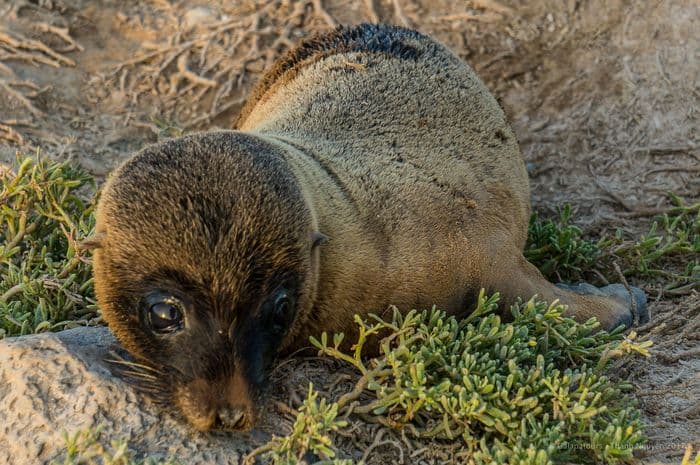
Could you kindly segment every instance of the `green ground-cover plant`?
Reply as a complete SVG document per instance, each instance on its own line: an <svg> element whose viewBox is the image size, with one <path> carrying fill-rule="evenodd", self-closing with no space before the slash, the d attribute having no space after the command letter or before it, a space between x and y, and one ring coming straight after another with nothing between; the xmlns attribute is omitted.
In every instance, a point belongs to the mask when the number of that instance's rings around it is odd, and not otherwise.
<svg viewBox="0 0 700 465"><path fill-rule="evenodd" d="M595 267L597 259L603 254L598 243L583 238L583 231L571 223L571 207L567 204L560 210L556 219L541 220L536 212L531 215L528 233L528 241L524 254L528 261L536 265L543 275L551 280L558 279L579 280L583 278L585 272Z"/></svg>
<svg viewBox="0 0 700 465"><path fill-rule="evenodd" d="M272 465L297 465L303 461L312 454L320 459L314 465L352 465L353 461L335 458L337 454L330 434L347 426L347 421L337 419L338 407L337 403L328 403L326 399L317 400L318 395L310 384L307 397L300 408L291 431L288 435L273 438L266 444L251 452L246 458L243 464L251 464L254 458L261 454L269 460Z"/></svg>
<svg viewBox="0 0 700 465"><path fill-rule="evenodd" d="M92 233L94 226L94 182L90 176L66 162L57 163L39 159L23 158L18 155L16 170L0 168L0 337L62 329L79 321L86 322L96 316L97 309L94 301L90 262L79 249L79 242Z"/></svg>
<svg viewBox="0 0 700 465"><path fill-rule="evenodd" d="M352 405L352 411L394 428L404 428L415 437L427 439L461 440L476 464L503 463L543 464L557 462L600 461L611 464L630 458L635 447L643 442L638 413L623 394L632 386L609 379L603 372L612 359L633 352L646 354L651 342L635 343L633 332L625 338L620 331L599 331L596 319L580 324L562 315L565 307L533 300L511 307L513 321L505 323L497 313L498 294L487 298L482 291L475 312L459 321L436 309L421 312L413 311L403 316L396 310L390 322L376 317L364 321L358 317L359 337L351 354L341 351L343 336L337 333L330 344L326 333L311 342L323 353L355 366L361 376L356 389L338 400L340 410ZM363 349L369 338L381 335L381 356L367 360L363 356Z"/></svg>
<svg viewBox="0 0 700 465"><path fill-rule="evenodd" d="M641 278L649 278L660 277L664 283L665 292L671 294L687 294L693 289L700 289L700 202L688 205L679 196L669 193L669 199L673 206L663 213L656 216L648 232L636 239L626 238L619 229L613 237L600 239L600 247L608 251L608 263L612 257L621 258L622 272L625 276L633 276ZM675 258L680 258L681 266L667 267L667 262ZM674 270L668 268L679 268Z"/></svg>
<svg viewBox="0 0 700 465"><path fill-rule="evenodd" d="M524 253L526 258L538 267L543 274L551 280L568 282L584 280L593 271L613 282L620 279L613 264L618 264L624 277L648 278L661 278L666 292L670 294L687 294L693 289L700 289L700 202L688 205L679 197L669 192L669 199L672 205L667 211L654 217L648 232L637 238L628 237L619 229L612 235L605 236L596 241L585 238L581 229L571 223L571 207L565 204L555 219L540 219L535 212L530 218L528 241ZM671 267L667 266L673 259L683 263Z"/></svg>

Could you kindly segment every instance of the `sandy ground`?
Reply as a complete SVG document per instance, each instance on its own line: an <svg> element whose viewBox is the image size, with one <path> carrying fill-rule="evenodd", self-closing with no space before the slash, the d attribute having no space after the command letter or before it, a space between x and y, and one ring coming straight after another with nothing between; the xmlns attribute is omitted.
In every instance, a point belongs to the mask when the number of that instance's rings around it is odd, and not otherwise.
<svg viewBox="0 0 700 465"><path fill-rule="evenodd" d="M474 0L462 2L435 0L298 1L232 2L163 1L0 0L0 162L12 161L17 148L32 154L37 148L50 157L75 160L101 179L133 151L163 135L228 126L257 77L280 53L310 31L340 23L377 20L412 26L445 42L474 67L502 103L513 122L531 173L533 207L548 215L566 201L574 206L576 222L592 237L620 228L637 235L648 229L653 210L666 206L668 190L690 201L700 200L700 3L690 0L631 1L615 0ZM620 366L619 372L633 381L650 439L649 447L635 452L641 463L678 462L686 443L700 449L700 295L695 291L680 297L665 296L659 282L638 282L651 296L652 323L641 330L657 343L652 358ZM328 382L328 364L308 359L288 362L278 399L293 406L311 378L318 387ZM396 433L386 432L386 442L375 443L376 460L397 456L392 442L401 441ZM352 441L358 449L368 448L377 432L361 426ZM441 459L422 452L413 463L440 463Z"/></svg>

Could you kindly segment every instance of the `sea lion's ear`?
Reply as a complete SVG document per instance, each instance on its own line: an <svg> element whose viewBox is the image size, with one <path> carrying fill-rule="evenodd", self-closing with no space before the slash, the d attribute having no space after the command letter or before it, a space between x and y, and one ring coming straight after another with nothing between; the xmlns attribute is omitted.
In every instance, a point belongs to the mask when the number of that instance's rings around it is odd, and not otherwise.
<svg viewBox="0 0 700 465"><path fill-rule="evenodd" d="M313 231L311 234L312 245L312 249L327 242L329 238L325 235L319 231Z"/></svg>
<svg viewBox="0 0 700 465"><path fill-rule="evenodd" d="M79 243L79 248L82 250L92 250L100 248L103 246L103 241L105 237L105 233L97 233L92 236L86 238Z"/></svg>

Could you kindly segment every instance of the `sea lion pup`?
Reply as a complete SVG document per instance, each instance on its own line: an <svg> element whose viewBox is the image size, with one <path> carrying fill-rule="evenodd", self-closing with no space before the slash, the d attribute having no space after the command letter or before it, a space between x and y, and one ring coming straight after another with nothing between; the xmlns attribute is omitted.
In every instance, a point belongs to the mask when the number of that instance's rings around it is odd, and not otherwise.
<svg viewBox="0 0 700 465"><path fill-rule="evenodd" d="M523 256L530 210L527 173L515 137L499 105L470 68L440 43L415 31L392 26L363 24L355 27L342 27L306 40L282 57L264 77L239 115L235 130L190 135L147 147L117 169L104 188L98 210L94 262L95 287L103 315L117 337L145 368L160 399L177 407L197 429L245 430L253 426L265 375L276 354L308 345L308 336L344 331L350 341L355 334L354 314L383 313L391 303L404 310L434 306L460 316L471 310L479 289L501 292L504 305L536 294L548 300L560 299L577 320L597 317L605 328L632 324L634 307L645 320L643 292L633 289L636 307L621 284L601 289L585 285L567 289L552 285Z"/></svg>

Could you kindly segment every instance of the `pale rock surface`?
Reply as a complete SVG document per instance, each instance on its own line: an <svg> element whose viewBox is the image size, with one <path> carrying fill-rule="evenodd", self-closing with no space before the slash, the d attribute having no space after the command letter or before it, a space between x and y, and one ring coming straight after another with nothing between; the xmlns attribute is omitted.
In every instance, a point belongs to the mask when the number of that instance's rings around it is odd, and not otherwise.
<svg viewBox="0 0 700 465"><path fill-rule="evenodd" d="M138 457L171 457L184 464L198 463L239 464L244 451L250 450L250 445L246 445L246 436L222 434L200 434L184 423L164 413L159 407L148 401L131 386L111 374L106 360L115 347L116 341L107 328L77 328L61 332L19 337L0 340L0 464L33 465L61 458L65 444L62 434L103 425L101 442L108 445L111 440L126 438Z"/></svg>

